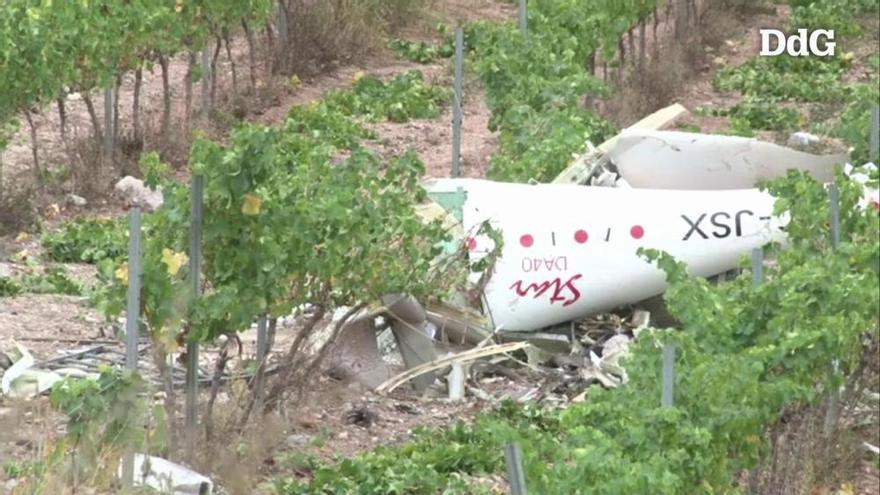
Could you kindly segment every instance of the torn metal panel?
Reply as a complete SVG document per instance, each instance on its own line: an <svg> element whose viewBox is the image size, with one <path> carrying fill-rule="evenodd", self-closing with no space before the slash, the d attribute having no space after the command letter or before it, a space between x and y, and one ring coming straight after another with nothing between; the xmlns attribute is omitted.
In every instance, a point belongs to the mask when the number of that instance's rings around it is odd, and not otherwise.
<svg viewBox="0 0 880 495"><path fill-rule="evenodd" d="M525 342L510 343L491 345L479 347L437 359L409 369L390 379L378 387L376 391L380 393L389 393L404 383L414 380L427 374L432 374L436 371L456 364L465 363L481 358L502 354L510 353L522 349L527 348L529 344Z"/></svg>
<svg viewBox="0 0 880 495"><path fill-rule="evenodd" d="M773 143L743 137L638 129L627 129L618 136L616 144L608 153L611 161L628 184L636 188L702 190L746 189L754 187L758 181L783 176L790 169L803 170L823 183L832 180L834 166L843 164L849 160L849 153L817 155L784 147Z"/></svg>
<svg viewBox="0 0 880 495"><path fill-rule="evenodd" d="M47 391L56 383L63 379L61 374L51 371L34 368L35 364L34 358L26 348L16 343L16 347L20 357L4 372L0 381L0 391L3 395L14 398L34 398Z"/></svg>
<svg viewBox="0 0 880 495"><path fill-rule="evenodd" d="M595 148L590 147L588 142L589 150L580 156L551 182L557 184L586 184L597 168L602 166L605 154L615 147L619 138L619 134L607 140ZM633 124L629 129L658 129L673 122L682 115L688 113L687 109L681 105L676 103L661 109Z"/></svg>
<svg viewBox="0 0 880 495"><path fill-rule="evenodd" d="M437 354L432 338L427 331L428 322L426 313L422 306L412 298L399 295L390 295L382 298L387 307L388 313L391 317L391 328L407 369L412 369L424 364L436 360ZM436 377L433 371L420 375L413 379L413 383L417 391L423 391L433 383Z"/></svg>
<svg viewBox="0 0 880 495"><path fill-rule="evenodd" d="M210 479L185 467L162 458L139 453L134 455L134 485L148 487L161 492L176 495L209 495L213 493L214 484ZM122 466L120 466L118 474L122 478Z"/></svg>
<svg viewBox="0 0 880 495"><path fill-rule="evenodd" d="M462 344L477 345L484 341L493 333L487 329L489 325L487 318L476 311L469 308L458 307L451 305L444 305L436 304L428 307L426 312L428 321L434 324L438 330L438 340L456 344Z"/></svg>
<svg viewBox="0 0 880 495"><path fill-rule="evenodd" d="M532 345L534 349L544 351L544 356L548 356L554 354L567 354L571 352L572 344L568 336L559 333L539 332L531 332L527 334L520 332L510 331L512 332L499 332L499 340L506 342L515 342L526 341Z"/></svg>
<svg viewBox="0 0 880 495"><path fill-rule="evenodd" d="M378 345L376 331L372 315L367 315L346 323L339 336L332 345L332 349L327 358L327 368L332 375L342 379L353 379L372 389L391 377L391 371L382 358Z"/></svg>

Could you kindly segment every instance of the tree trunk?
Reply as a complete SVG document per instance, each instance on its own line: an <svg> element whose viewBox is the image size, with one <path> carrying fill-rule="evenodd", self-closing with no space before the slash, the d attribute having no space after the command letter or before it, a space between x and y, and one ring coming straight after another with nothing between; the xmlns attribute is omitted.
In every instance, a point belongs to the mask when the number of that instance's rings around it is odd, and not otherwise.
<svg viewBox="0 0 880 495"><path fill-rule="evenodd" d="M272 387L266 395L266 399L264 403L264 411L269 411L276 407L281 400L281 397L291 378L295 370L293 366L301 347L316 325L323 319L326 310L320 306L315 313L305 322L283 358L279 366L276 380Z"/></svg>
<svg viewBox="0 0 880 495"><path fill-rule="evenodd" d="M258 405L262 399L265 383L266 362L272 347L272 340L268 338L270 333L274 335L276 319L271 319L268 323L266 330L266 349L257 349L258 362L254 376L251 382L252 387L252 391L241 417L239 420L239 429L243 429L247 422L255 405ZM259 318L268 318L266 315ZM258 344L260 339L258 338Z"/></svg>
<svg viewBox="0 0 880 495"><path fill-rule="evenodd" d="M232 75L232 92L233 96L238 94L237 85L237 73L235 61L232 55L230 45L230 37L228 29L224 28L222 31L226 54L229 61Z"/></svg>
<svg viewBox="0 0 880 495"><path fill-rule="evenodd" d="M141 133L142 133L140 121L140 95L143 77L142 68L138 67L134 73L135 78L132 101L132 124L134 139L136 142L141 139Z"/></svg>
<svg viewBox="0 0 880 495"><path fill-rule="evenodd" d="M158 346L155 346L153 354L154 363L159 371L165 395L164 400L164 407L166 415L168 436L167 434L168 451L173 452L176 450L177 426L177 413L173 377L173 369L168 362L168 354Z"/></svg>
<svg viewBox="0 0 880 495"><path fill-rule="evenodd" d="M256 62L255 43L253 33L249 27L247 21L243 18L241 22L243 29L245 33L248 46L249 58L249 67L251 91L253 93L256 89Z"/></svg>
<svg viewBox="0 0 880 495"><path fill-rule="evenodd" d="M83 168L82 157L73 151L70 141L68 138L69 136L67 129L68 111L66 104L67 91L64 91L60 97L56 100L61 128L61 141L68 159L72 162L78 162L77 165Z"/></svg>
<svg viewBox="0 0 880 495"><path fill-rule="evenodd" d="M641 73L644 69L644 65L646 54L646 23L644 19L639 23L639 41L640 45L639 50L639 61L638 66Z"/></svg>
<svg viewBox="0 0 880 495"><path fill-rule="evenodd" d="M267 334L267 343L268 349L273 349L275 338L277 327L278 318L271 318L269 321ZM268 350L267 350L266 354L268 354Z"/></svg>
<svg viewBox="0 0 880 495"><path fill-rule="evenodd" d="M268 81L277 69L275 61L276 57L275 45L275 41L271 23L267 22L265 26L265 30L267 42L267 51L265 61L266 76Z"/></svg>
<svg viewBox="0 0 880 495"><path fill-rule="evenodd" d="M676 4L674 9L676 18L681 20L682 26L686 29L689 25L689 13L690 9L688 0L676 0Z"/></svg>
<svg viewBox="0 0 880 495"><path fill-rule="evenodd" d="M38 140L36 127L32 117L30 109L26 109L24 113L30 130L31 148L33 160L33 169L37 186L42 188L42 176L43 176L39 160L38 145Z"/></svg>
<svg viewBox="0 0 880 495"><path fill-rule="evenodd" d="M183 130L184 136L188 135L191 128L192 112L193 86L193 79L196 62L194 51L190 50L187 52L188 58L187 67L187 71L184 78L184 128Z"/></svg>
<svg viewBox="0 0 880 495"><path fill-rule="evenodd" d="M300 373L296 393L299 396L308 384L308 379L316 373L324 359L347 324L352 321L352 318L363 309L366 305L362 303L354 306L348 310L346 314L339 320L335 324L330 337L304 370Z"/></svg>
<svg viewBox="0 0 880 495"><path fill-rule="evenodd" d="M62 141L67 142L67 113L65 104L65 100L66 94L61 94L63 95L56 99L59 118L60 132Z"/></svg>
<svg viewBox="0 0 880 495"><path fill-rule="evenodd" d="M278 0L278 7L276 16L276 20L278 29L278 42L277 51L272 55L277 58L277 65L279 70L284 71L288 67L286 55L290 47L289 24L290 14L286 0Z"/></svg>
<svg viewBox="0 0 880 495"><path fill-rule="evenodd" d="M120 93L120 89L122 81L122 77L120 74L116 79L113 97L114 97L113 106L113 141L114 145L113 154L115 155L119 143L118 138L120 133L119 128L120 114L119 109Z"/></svg>
<svg viewBox="0 0 880 495"><path fill-rule="evenodd" d="M216 90L216 84L218 79L217 74L216 68L219 56L222 46L222 41L219 35L216 39L216 43L215 47L210 64L211 68L211 72L213 76L211 80L210 95L210 99L212 107L215 100Z"/></svg>
<svg viewBox="0 0 880 495"><path fill-rule="evenodd" d="M114 109L114 123L113 127L114 133L114 143L118 137L119 131L119 94L120 86L121 88L122 79L121 75L116 78L114 90L114 103L113 101Z"/></svg>
<svg viewBox="0 0 880 495"><path fill-rule="evenodd" d="M628 48L630 59L630 64L634 64L637 60L635 48L634 35L633 33L634 29L630 28L627 33L628 41Z"/></svg>
<svg viewBox="0 0 880 495"><path fill-rule="evenodd" d="M170 130L171 96L170 92L169 69L169 63L167 57L161 53L158 58L161 69L162 76L163 98L163 111L161 119L161 134L163 141L168 139Z"/></svg>
<svg viewBox="0 0 880 495"><path fill-rule="evenodd" d="M653 32L654 50L656 53L658 44L657 33L659 22L659 11L655 7L653 17Z"/></svg>
<svg viewBox="0 0 880 495"><path fill-rule="evenodd" d="M677 42L682 43L685 37L688 23L688 9L687 0L675 0L676 3L675 8L675 37Z"/></svg>
<svg viewBox="0 0 880 495"><path fill-rule="evenodd" d="M103 134L101 128L100 121L96 112L94 104L87 91L83 91L81 94L92 124L95 140L99 147L103 141Z"/></svg>
<svg viewBox="0 0 880 495"><path fill-rule="evenodd" d="M209 443L213 438L213 408L220 388L222 377L229 359L228 350L229 344L234 340L230 336L222 345L219 352L211 382L210 393L203 420L206 439ZM241 345L239 340L239 355L241 352Z"/></svg>

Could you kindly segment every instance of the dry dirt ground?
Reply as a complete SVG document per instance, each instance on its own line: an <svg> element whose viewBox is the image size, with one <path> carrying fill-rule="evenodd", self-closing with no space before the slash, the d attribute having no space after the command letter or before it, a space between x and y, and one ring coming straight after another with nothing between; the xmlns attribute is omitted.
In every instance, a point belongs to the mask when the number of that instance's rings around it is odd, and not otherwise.
<svg viewBox="0 0 880 495"><path fill-rule="evenodd" d="M222 482L229 493L271 493L265 481L277 476L308 476L308 456L324 460L360 453L382 444L405 441L416 426L441 426L472 417L493 403L473 397L457 404L446 401L439 390L421 398L405 392L382 398L357 386L320 377L304 403L288 405L288 414L267 417L257 430L240 437L224 438L222 448L212 446L215 459L195 463ZM113 329L83 298L52 295L30 295L0 299L0 349L8 349L13 340L27 346L39 362L113 337ZM427 65L408 64L383 51L358 63L327 70L322 75L306 78L296 89L282 82L272 89L271 105L248 114L247 120L270 124L282 122L290 106L315 100L328 90L349 86L358 71L388 77L417 67L429 80L450 84L449 62ZM675 99L691 109L697 106L728 105L737 102L737 95L717 94L710 83L720 64L739 64L757 53L753 26L780 23L789 13L781 6L775 14L758 14L729 28L733 30L718 47L706 51L703 69L675 91ZM60 417L51 411L45 398L25 403L0 400L0 463L26 463L39 458L64 427ZM451 115L448 108L440 118L418 120L403 124L374 124L381 137L371 146L383 153L395 153L414 147L427 163L427 176L448 176L451 163ZM498 138L487 129L489 113L478 85L466 85L462 154L463 175L483 178ZM443 19L511 19L516 14L511 4L489 0L442 0L426 24ZM35 117L44 168L65 164L64 144L58 139L59 123L55 110L48 108ZM66 219L83 214L121 214L122 208L111 198L95 196L84 209L66 204L58 196L50 200L59 206L42 210L49 228ZM26 128L2 156L6 176L26 181L32 157ZM518 397L542 379L523 371L518 377L495 377L479 384L496 397ZM0 239L0 261L14 258L0 269L25 270L24 265L14 257L23 250L39 255L39 243L34 237ZM156 118L161 103L161 83L158 73L146 75L143 98L146 114ZM726 119L691 115L678 122L678 127L698 126L703 133L726 130ZM88 134L90 125L81 101L73 99L69 108L71 133ZM859 493L877 493L877 465L866 464L864 477L859 478ZM231 367L241 367L256 354L254 331L243 332L244 353ZM402 37L430 39L433 34L424 26L414 26ZM241 447L252 450L254 462L244 466L233 453ZM186 72L184 59L171 63L172 80L180 80ZM0 470L0 493L7 493L16 482ZM283 349L293 330L281 327L275 349ZM232 399L224 392L218 400L218 423L224 418L224 407ZM68 267L77 277L92 278L91 267ZM203 356L205 367L209 369L217 349L207 345ZM131 101L131 76L122 84L122 102ZM352 410L373 412L368 421L353 421ZM239 41L233 51L244 59L245 46ZM218 73L228 73L228 62L222 58ZM179 110L183 95L173 94L174 107ZM80 192L80 184L62 191ZM221 89L229 84L228 78L220 80ZM129 110L122 106L123 120Z"/></svg>

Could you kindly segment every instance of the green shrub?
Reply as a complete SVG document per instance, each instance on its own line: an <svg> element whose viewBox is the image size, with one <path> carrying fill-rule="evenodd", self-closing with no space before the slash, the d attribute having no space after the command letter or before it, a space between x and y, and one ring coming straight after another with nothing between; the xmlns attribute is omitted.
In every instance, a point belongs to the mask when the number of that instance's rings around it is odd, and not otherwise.
<svg viewBox="0 0 880 495"><path fill-rule="evenodd" d="M82 262L94 264L103 259L114 259L123 256L127 253L127 227L123 218L105 219L83 217L74 220L63 225L59 231L44 234L41 239L42 245L46 252L48 259L58 262Z"/></svg>
<svg viewBox="0 0 880 495"><path fill-rule="evenodd" d="M316 140L324 140L339 149L352 149L358 146L362 139L373 139L377 137L375 133L368 130L349 116L343 113L336 107L328 105L324 100L307 105L298 105L291 108L288 114L285 129L289 135L299 134L309 139Z"/></svg>
<svg viewBox="0 0 880 495"><path fill-rule="evenodd" d="M453 56L455 48L454 40L447 40L442 43L430 43L423 41L410 41L397 38L391 38L388 43L388 47L392 50L400 57L410 61L424 64L433 62L440 58L448 58Z"/></svg>
<svg viewBox="0 0 880 495"><path fill-rule="evenodd" d="M365 76L358 79L352 89L332 92L326 96L325 100L329 108L335 108L345 114L361 116L370 121L378 122L383 121L401 122L421 118L435 118L439 116L442 105L448 100L449 94L447 89L426 84L421 71L410 71L398 76L387 84L377 77Z"/></svg>
<svg viewBox="0 0 880 495"><path fill-rule="evenodd" d="M54 267L46 270L44 274L29 274L24 276L22 280L23 288L24 292L41 294L46 293L72 295L81 295L83 291L82 285L71 279L62 268Z"/></svg>
<svg viewBox="0 0 880 495"><path fill-rule="evenodd" d="M798 110L760 101L751 101L746 100L728 108L701 108L697 110L698 114L731 118L731 128L778 131L788 131L797 129L805 118Z"/></svg>
<svg viewBox="0 0 880 495"><path fill-rule="evenodd" d="M819 132L828 132L832 135L841 139L853 148L852 159L854 163L861 164L869 160L869 138L871 113L873 108L880 103L880 79L875 78L867 84L854 85L851 90L852 96L840 118L835 122L818 126Z"/></svg>
<svg viewBox="0 0 880 495"><path fill-rule="evenodd" d="M0 297L9 297L18 295L24 291L20 283L13 279L8 277L0 277Z"/></svg>
<svg viewBox="0 0 880 495"><path fill-rule="evenodd" d="M712 83L715 89L722 92L738 91L754 101L772 102L785 101L812 102L825 102L842 101L847 94L846 89L839 80L844 71L844 65L831 62L791 62L795 67L789 67L788 61L814 59L780 56L771 58L755 58L742 65L723 69L717 73Z"/></svg>

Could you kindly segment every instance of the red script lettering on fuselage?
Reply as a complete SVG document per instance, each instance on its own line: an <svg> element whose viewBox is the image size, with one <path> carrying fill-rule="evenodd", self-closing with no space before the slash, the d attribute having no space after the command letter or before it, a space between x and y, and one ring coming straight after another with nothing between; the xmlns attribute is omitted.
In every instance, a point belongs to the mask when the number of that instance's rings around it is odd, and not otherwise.
<svg viewBox="0 0 880 495"><path fill-rule="evenodd" d="M561 302L563 307L571 305L580 299L581 293L577 288L574 283L578 279L582 278L582 274L576 274L564 282L558 277L554 279L542 282L530 283L524 286L524 281L520 280L512 284L510 288L520 297L527 297L530 295L536 299L543 295L553 288L553 292L550 296L550 304Z"/></svg>

